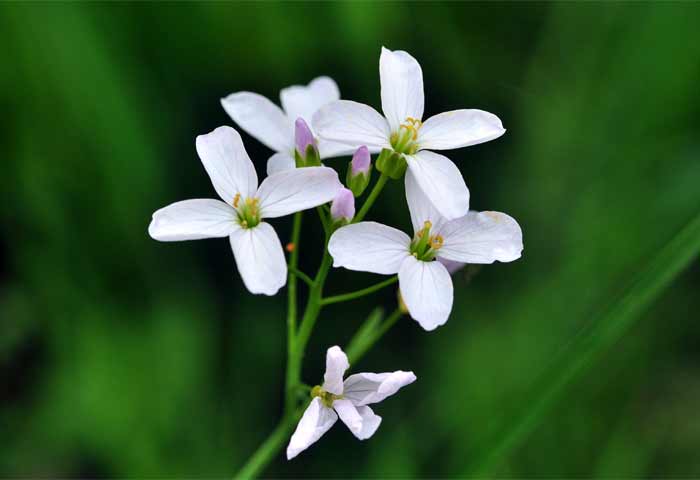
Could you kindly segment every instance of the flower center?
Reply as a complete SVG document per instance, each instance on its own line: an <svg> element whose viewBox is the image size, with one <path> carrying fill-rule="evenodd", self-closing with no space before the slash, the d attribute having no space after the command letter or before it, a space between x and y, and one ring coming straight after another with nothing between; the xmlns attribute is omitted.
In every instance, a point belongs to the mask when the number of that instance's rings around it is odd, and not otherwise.
<svg viewBox="0 0 700 480"><path fill-rule="evenodd" d="M311 389L310 395L312 398L319 397L324 405L329 408L332 407L334 401L344 397L341 395L336 395L326 391L322 389L321 385L316 385Z"/></svg>
<svg viewBox="0 0 700 480"><path fill-rule="evenodd" d="M259 199L257 198L246 197L243 201L240 193L237 193L234 198L232 203L237 212L239 225L243 228L252 228L258 225L261 221L259 203Z"/></svg>
<svg viewBox="0 0 700 480"><path fill-rule="evenodd" d="M442 247L444 240L442 236L438 234L431 235L432 222L426 220L422 229L417 232L410 246L410 251L413 256L422 261L430 261L434 259L438 250Z"/></svg>
<svg viewBox="0 0 700 480"><path fill-rule="evenodd" d="M415 153L418 149L417 139L418 137L418 132L422 126L421 120L410 117L407 117L404 122L399 127L397 132L392 133L390 140L392 147L396 152L410 155Z"/></svg>

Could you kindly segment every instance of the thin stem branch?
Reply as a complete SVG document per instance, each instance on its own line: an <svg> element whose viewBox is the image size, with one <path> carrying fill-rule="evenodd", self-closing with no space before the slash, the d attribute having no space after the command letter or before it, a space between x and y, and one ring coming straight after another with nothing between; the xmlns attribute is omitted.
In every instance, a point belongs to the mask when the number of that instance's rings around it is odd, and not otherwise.
<svg viewBox="0 0 700 480"><path fill-rule="evenodd" d="M357 213L352 222L352 223L356 223L362 221L369 210L374 203L389 179L389 176L384 173L383 172L373 187L368 197L365 201L359 212Z"/></svg>
<svg viewBox="0 0 700 480"><path fill-rule="evenodd" d="M328 297L321 300L321 304L323 306L355 299L375 292L387 286L394 284L398 279L397 275L386 280L360 290Z"/></svg>
<svg viewBox="0 0 700 480"><path fill-rule="evenodd" d="M313 279L303 272L297 268L295 268L290 266L289 265L288 270L291 275L295 276L303 281L309 286L313 286L314 282Z"/></svg>
<svg viewBox="0 0 700 480"><path fill-rule="evenodd" d="M296 337L297 303L296 292L297 280L297 274L293 272L297 270L299 250L299 240L302 222L302 212L297 212L294 216L291 240L292 248L290 255L288 266L289 273L288 278L288 301L287 324L287 363L286 380L285 411L288 415L292 412L295 406L295 400L294 391L297 380L293 377L289 367L291 359L295 357L296 353Z"/></svg>

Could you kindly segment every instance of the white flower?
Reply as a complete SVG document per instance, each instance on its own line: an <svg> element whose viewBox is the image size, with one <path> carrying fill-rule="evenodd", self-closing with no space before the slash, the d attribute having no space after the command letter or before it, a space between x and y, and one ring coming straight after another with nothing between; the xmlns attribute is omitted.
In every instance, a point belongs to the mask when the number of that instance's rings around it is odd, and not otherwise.
<svg viewBox="0 0 700 480"><path fill-rule="evenodd" d="M231 94L221 100L221 104L230 117L245 131L275 152L269 159L267 165L267 175L295 167L295 122L300 117L309 125L314 113L322 106L340 98L339 88L331 78L323 76L314 79L306 86L296 85L281 89L280 98L284 111L268 99L258 94L250 92L239 92ZM318 146L321 158L328 158L352 153L353 149L336 143L320 140Z"/></svg>
<svg viewBox="0 0 700 480"><path fill-rule="evenodd" d="M342 143L355 148L365 144L373 154L387 148L403 154L418 183L438 211L449 220L464 216L468 212L469 192L458 168L447 157L427 150L448 150L482 143L500 137L505 131L499 118L488 112L472 109L455 110L435 115L423 122L424 104L423 80L421 66L412 56L403 51L391 51L382 47L379 65L381 86L381 100L384 117L371 107L357 102L341 100L327 104L314 115L313 126L316 132L322 139Z"/></svg>
<svg viewBox="0 0 700 480"><path fill-rule="evenodd" d="M347 356L337 345L327 349L325 376L323 385L314 387L312 394L313 398L300 420L296 429L291 438L287 448L287 459L292 459L315 442L332 427L339 417L359 440L368 439L375 433L381 422L381 417L377 416L368 405L379 402L394 394L401 388L415 381L417 377L411 372L398 371L387 373L360 373L352 375L343 381L344 372L349 368Z"/></svg>
<svg viewBox="0 0 700 480"><path fill-rule="evenodd" d="M342 227L332 235L328 248L336 267L388 275L398 274L401 296L411 316L426 330L432 330L446 322L451 311L453 300L453 287L451 278L445 265L435 259L441 259L464 263L488 264L495 261L510 262L520 257L523 247L521 230L517 222L508 215L497 212L468 212L465 216L455 220L446 220L427 199L419 186L414 174L409 170L406 175L406 194L415 235L413 239L397 229L374 222L362 222Z"/></svg>
<svg viewBox="0 0 700 480"><path fill-rule="evenodd" d="M269 176L258 186L258 180L253 164L244 148L240 135L232 127L220 127L208 134L196 138L196 149L216 191L223 201L212 199L195 199L176 202L155 212L149 228L151 238L162 241L176 241L228 236L239 272L248 290L256 294L274 295L286 282L287 266L280 241L274 229L262 219L279 217L330 202L342 187L334 170L326 167L312 167L285 171Z"/></svg>

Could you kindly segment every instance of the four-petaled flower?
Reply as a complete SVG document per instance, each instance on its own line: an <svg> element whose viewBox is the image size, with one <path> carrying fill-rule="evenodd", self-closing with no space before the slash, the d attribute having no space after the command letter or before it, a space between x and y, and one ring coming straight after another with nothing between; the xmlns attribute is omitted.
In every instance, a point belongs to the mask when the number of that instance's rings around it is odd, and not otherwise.
<svg viewBox="0 0 700 480"><path fill-rule="evenodd" d="M268 99L256 93L248 92L233 93L222 99L221 103L226 112L242 129L275 152L267 161L267 175L285 170L295 168L295 124L300 117L309 126L315 112L324 105L340 98L339 88L331 78L323 76L314 79L306 86L296 85L281 89L280 98L284 111ZM321 158L328 158L352 153L353 149L334 142L319 140L318 147ZM302 150L301 155L306 154Z"/></svg>
<svg viewBox="0 0 700 480"><path fill-rule="evenodd" d="M320 205L331 201L342 187L335 170L325 167L311 167L284 171L268 176L259 186L255 169L243 145L240 135L231 127L220 127L208 134L196 138L196 149L216 191L223 201L212 199L195 199L176 202L155 212L149 230L150 237L162 241L191 240L216 237L229 237L236 263L244 283L251 293L273 295L286 283L287 267L281 243L274 229L262 219L279 217Z"/></svg>
<svg viewBox="0 0 700 480"><path fill-rule="evenodd" d="M363 440L370 438L376 431L382 420L368 405L379 402L392 395L404 386L416 381L416 377L412 372L398 371L387 373L359 373L350 376L343 381L343 375L349 367L347 356L337 345L327 349L326 368L323 385L314 387L311 393L313 398L304 413L287 447L287 458L292 459L319 439L340 418L358 439Z"/></svg>
<svg viewBox="0 0 700 480"><path fill-rule="evenodd" d="M319 109L313 119L313 127L322 140L338 142L356 148L365 144L374 154L386 148L403 155L421 188L443 217L451 220L464 216L468 212L469 192L460 172L454 163L446 157L428 150L448 150L482 143L500 137L505 131L498 117L482 110L468 109L450 111L432 116L423 123L424 103L423 80L421 66L413 57L404 51L391 51L383 47L380 58L381 101L384 117L371 107L357 102L341 100L330 103Z"/></svg>
<svg viewBox="0 0 700 480"><path fill-rule="evenodd" d="M406 175L406 196L415 233L413 240L400 230L374 222L362 222L342 227L332 235L328 248L336 267L388 275L398 274L400 294L411 316L426 330L432 330L446 322L451 311L453 300L453 285L448 269L438 259L464 263L487 264L495 261L508 262L518 259L523 249L521 229L516 221L508 215L498 212L469 212L464 216L455 220L447 220L434 207L420 188L414 174L409 170Z"/></svg>

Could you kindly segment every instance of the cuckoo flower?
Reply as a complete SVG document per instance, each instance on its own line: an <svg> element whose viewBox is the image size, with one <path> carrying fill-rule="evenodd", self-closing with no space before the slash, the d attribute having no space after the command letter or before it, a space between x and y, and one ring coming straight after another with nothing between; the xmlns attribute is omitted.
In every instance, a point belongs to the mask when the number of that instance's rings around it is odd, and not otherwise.
<svg viewBox="0 0 700 480"><path fill-rule="evenodd" d="M445 265L438 260L466 263L487 264L495 261L508 262L518 259L523 248L521 229L514 219L505 214L497 212L469 212L464 216L455 220L447 220L438 212L419 187L416 176L409 170L406 175L406 194L415 235L412 239L397 229L374 222L362 222L342 227L333 234L329 243L329 251L333 258L335 267L344 267L348 269L388 275L398 274L401 296L411 316L426 330L432 330L446 322L451 311L453 300L453 287L451 277Z"/></svg>
<svg viewBox="0 0 700 480"><path fill-rule="evenodd" d="M358 439L363 440L370 438L376 431L382 419L374 413L368 405L379 402L394 394L401 388L415 381L417 377L411 372L398 371L387 373L360 373L352 375L343 380L343 375L349 367L347 356L337 345L327 350L325 375L323 385L314 387L311 392L312 399L290 440L287 449L287 458L292 459L319 439L340 418Z"/></svg>
<svg viewBox="0 0 700 480"><path fill-rule="evenodd" d="M231 94L221 100L221 104L230 117L245 131L275 152L268 160L267 173L270 174L295 167L295 134L298 118L310 125L313 114L322 106L340 98L339 88L331 78L322 76L315 79L305 86L297 85L281 89L280 98L284 111L268 99L258 94L250 92L239 92ZM322 159L351 153L353 149L333 142L319 141L317 146ZM305 155L305 150L298 154Z"/></svg>
<svg viewBox="0 0 700 480"><path fill-rule="evenodd" d="M314 115L313 127L321 139L345 144L352 147L366 146L375 153L385 149L397 153L396 160L404 158L420 186L437 210L446 218L452 220L463 216L468 212L469 192L458 168L446 157L429 150L448 150L482 143L500 137L505 131L499 118L489 112L473 109L466 109L450 111L433 116L423 122L424 104L423 79L421 67L413 57L404 51L391 51L382 47L379 65L383 116L371 107L357 102L341 100L327 104Z"/></svg>
<svg viewBox="0 0 700 480"><path fill-rule="evenodd" d="M258 180L253 164L244 148L240 135L231 127L220 127L208 134L196 138L196 149L216 191L223 201L212 199L195 199L176 202L155 212L149 228L151 238L162 241L178 241L228 236L237 266L245 285L251 293L273 295L285 284L287 276L287 266L280 241L274 229L263 219L280 217L295 212L314 207L331 201L342 186L334 170L326 167L314 167L290 170L270 175L258 187Z"/></svg>

